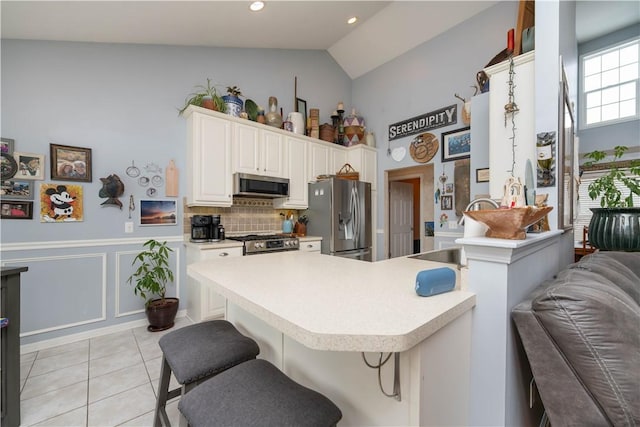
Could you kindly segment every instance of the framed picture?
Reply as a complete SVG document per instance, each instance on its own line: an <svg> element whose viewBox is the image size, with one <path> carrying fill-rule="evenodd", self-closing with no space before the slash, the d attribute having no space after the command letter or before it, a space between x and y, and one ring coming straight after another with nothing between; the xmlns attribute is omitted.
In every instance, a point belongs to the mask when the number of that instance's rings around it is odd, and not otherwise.
<svg viewBox="0 0 640 427"><path fill-rule="evenodd" d="M305 100L298 98L296 98L296 111L302 113L303 117L303 123L306 130L307 124L307 104Z"/></svg>
<svg viewBox="0 0 640 427"><path fill-rule="evenodd" d="M476 169L476 182L478 183L489 182L490 172L489 168L483 168L481 169Z"/></svg>
<svg viewBox="0 0 640 427"><path fill-rule="evenodd" d="M0 188L0 198L5 199L22 199L33 200L34 197L33 192L33 181L23 181L10 179L2 181Z"/></svg>
<svg viewBox="0 0 640 427"><path fill-rule="evenodd" d="M0 207L2 219L33 219L33 202L29 201L9 201L3 200Z"/></svg>
<svg viewBox="0 0 640 427"><path fill-rule="evenodd" d="M55 223L80 222L84 220L83 191L82 185L76 184L42 183L39 190L40 202L40 223Z"/></svg>
<svg viewBox="0 0 640 427"><path fill-rule="evenodd" d="M177 225L177 202L174 200L140 200L140 226L154 226Z"/></svg>
<svg viewBox="0 0 640 427"><path fill-rule="evenodd" d="M470 127L467 127L448 132L442 133L442 162L451 161L461 159L465 159L470 157L470 146L471 142L470 133Z"/></svg>
<svg viewBox="0 0 640 427"><path fill-rule="evenodd" d="M51 179L58 180L92 182L92 171L91 156L92 150L89 148L76 147L53 144L50 144L51 172Z"/></svg>
<svg viewBox="0 0 640 427"><path fill-rule="evenodd" d="M452 210L453 206L453 198L452 196L448 196L444 195L446 196L441 196L441 210Z"/></svg>
<svg viewBox="0 0 640 427"><path fill-rule="evenodd" d="M12 139L4 138L0 138L0 152L5 154L9 154L9 155L13 154L14 148L14 140Z"/></svg>
<svg viewBox="0 0 640 427"><path fill-rule="evenodd" d="M18 171L14 176L15 179L20 180L44 180L45 159L44 155L30 153L14 152L13 157L17 163L18 167Z"/></svg>
<svg viewBox="0 0 640 427"><path fill-rule="evenodd" d="M454 184L452 183L447 183L445 189L446 187L445 192L446 194L450 194L454 192Z"/></svg>

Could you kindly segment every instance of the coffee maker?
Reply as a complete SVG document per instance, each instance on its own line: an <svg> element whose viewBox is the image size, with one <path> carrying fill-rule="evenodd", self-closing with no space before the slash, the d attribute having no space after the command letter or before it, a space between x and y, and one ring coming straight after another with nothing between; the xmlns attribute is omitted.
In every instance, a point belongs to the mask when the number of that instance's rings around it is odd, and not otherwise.
<svg viewBox="0 0 640 427"><path fill-rule="evenodd" d="M210 241L212 238L212 225L213 219L211 215L194 215L191 219L191 235L190 242L201 243ZM219 215L218 217L218 223L219 221Z"/></svg>

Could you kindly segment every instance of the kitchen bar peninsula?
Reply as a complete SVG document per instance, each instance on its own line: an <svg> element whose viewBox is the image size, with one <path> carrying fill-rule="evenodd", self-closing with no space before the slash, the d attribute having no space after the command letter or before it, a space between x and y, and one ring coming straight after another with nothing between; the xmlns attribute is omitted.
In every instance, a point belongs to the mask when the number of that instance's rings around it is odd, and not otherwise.
<svg viewBox="0 0 640 427"><path fill-rule="evenodd" d="M188 275L208 285L227 299L226 315L240 330L258 341L262 357L272 362L293 379L326 395L340 407L344 416L339 425L465 425L467 419L471 332L471 309L475 303L475 294L460 290L460 279L455 291L427 298L417 296L413 287L418 271L446 266L440 263L406 258L396 258L372 263L297 251L287 252L198 262L187 267ZM362 357L371 365L378 365L389 353L395 353L380 370L368 367ZM394 398L386 397L396 391L400 394Z"/></svg>

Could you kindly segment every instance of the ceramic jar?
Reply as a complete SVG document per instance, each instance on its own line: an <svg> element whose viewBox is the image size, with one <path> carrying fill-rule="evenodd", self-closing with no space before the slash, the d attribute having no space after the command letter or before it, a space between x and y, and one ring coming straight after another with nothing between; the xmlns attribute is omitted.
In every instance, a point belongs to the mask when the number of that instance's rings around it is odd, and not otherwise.
<svg viewBox="0 0 640 427"><path fill-rule="evenodd" d="M243 107L243 101L236 96L226 95L221 97L222 98L227 108L227 114L235 117L239 117Z"/></svg>
<svg viewBox="0 0 640 427"><path fill-rule="evenodd" d="M278 111L278 102L277 98L273 96L269 98L269 110L265 116L266 124L274 127L281 128L283 122L282 117Z"/></svg>
<svg viewBox="0 0 640 427"><path fill-rule="evenodd" d="M292 112L288 114L288 119L292 124L292 132L303 135L305 134L305 126L304 119L302 113L298 112Z"/></svg>

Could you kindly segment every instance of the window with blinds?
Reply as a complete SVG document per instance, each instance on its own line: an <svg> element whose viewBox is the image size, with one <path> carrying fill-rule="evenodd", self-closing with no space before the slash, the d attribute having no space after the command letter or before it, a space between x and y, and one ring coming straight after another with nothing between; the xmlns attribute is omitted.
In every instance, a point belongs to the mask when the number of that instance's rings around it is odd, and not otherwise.
<svg viewBox="0 0 640 427"><path fill-rule="evenodd" d="M608 170L600 170L596 171L586 171L582 174L578 194L578 212L577 217L574 222L574 240L581 243L582 239L583 227L588 226L592 215L590 208L600 208L600 198L593 200L589 197L588 190L589 184L600 176L608 173ZM616 187L622 192L623 197L627 197L631 191L621 183L616 181ZM638 197L633 195L634 206L638 206L639 202Z"/></svg>

